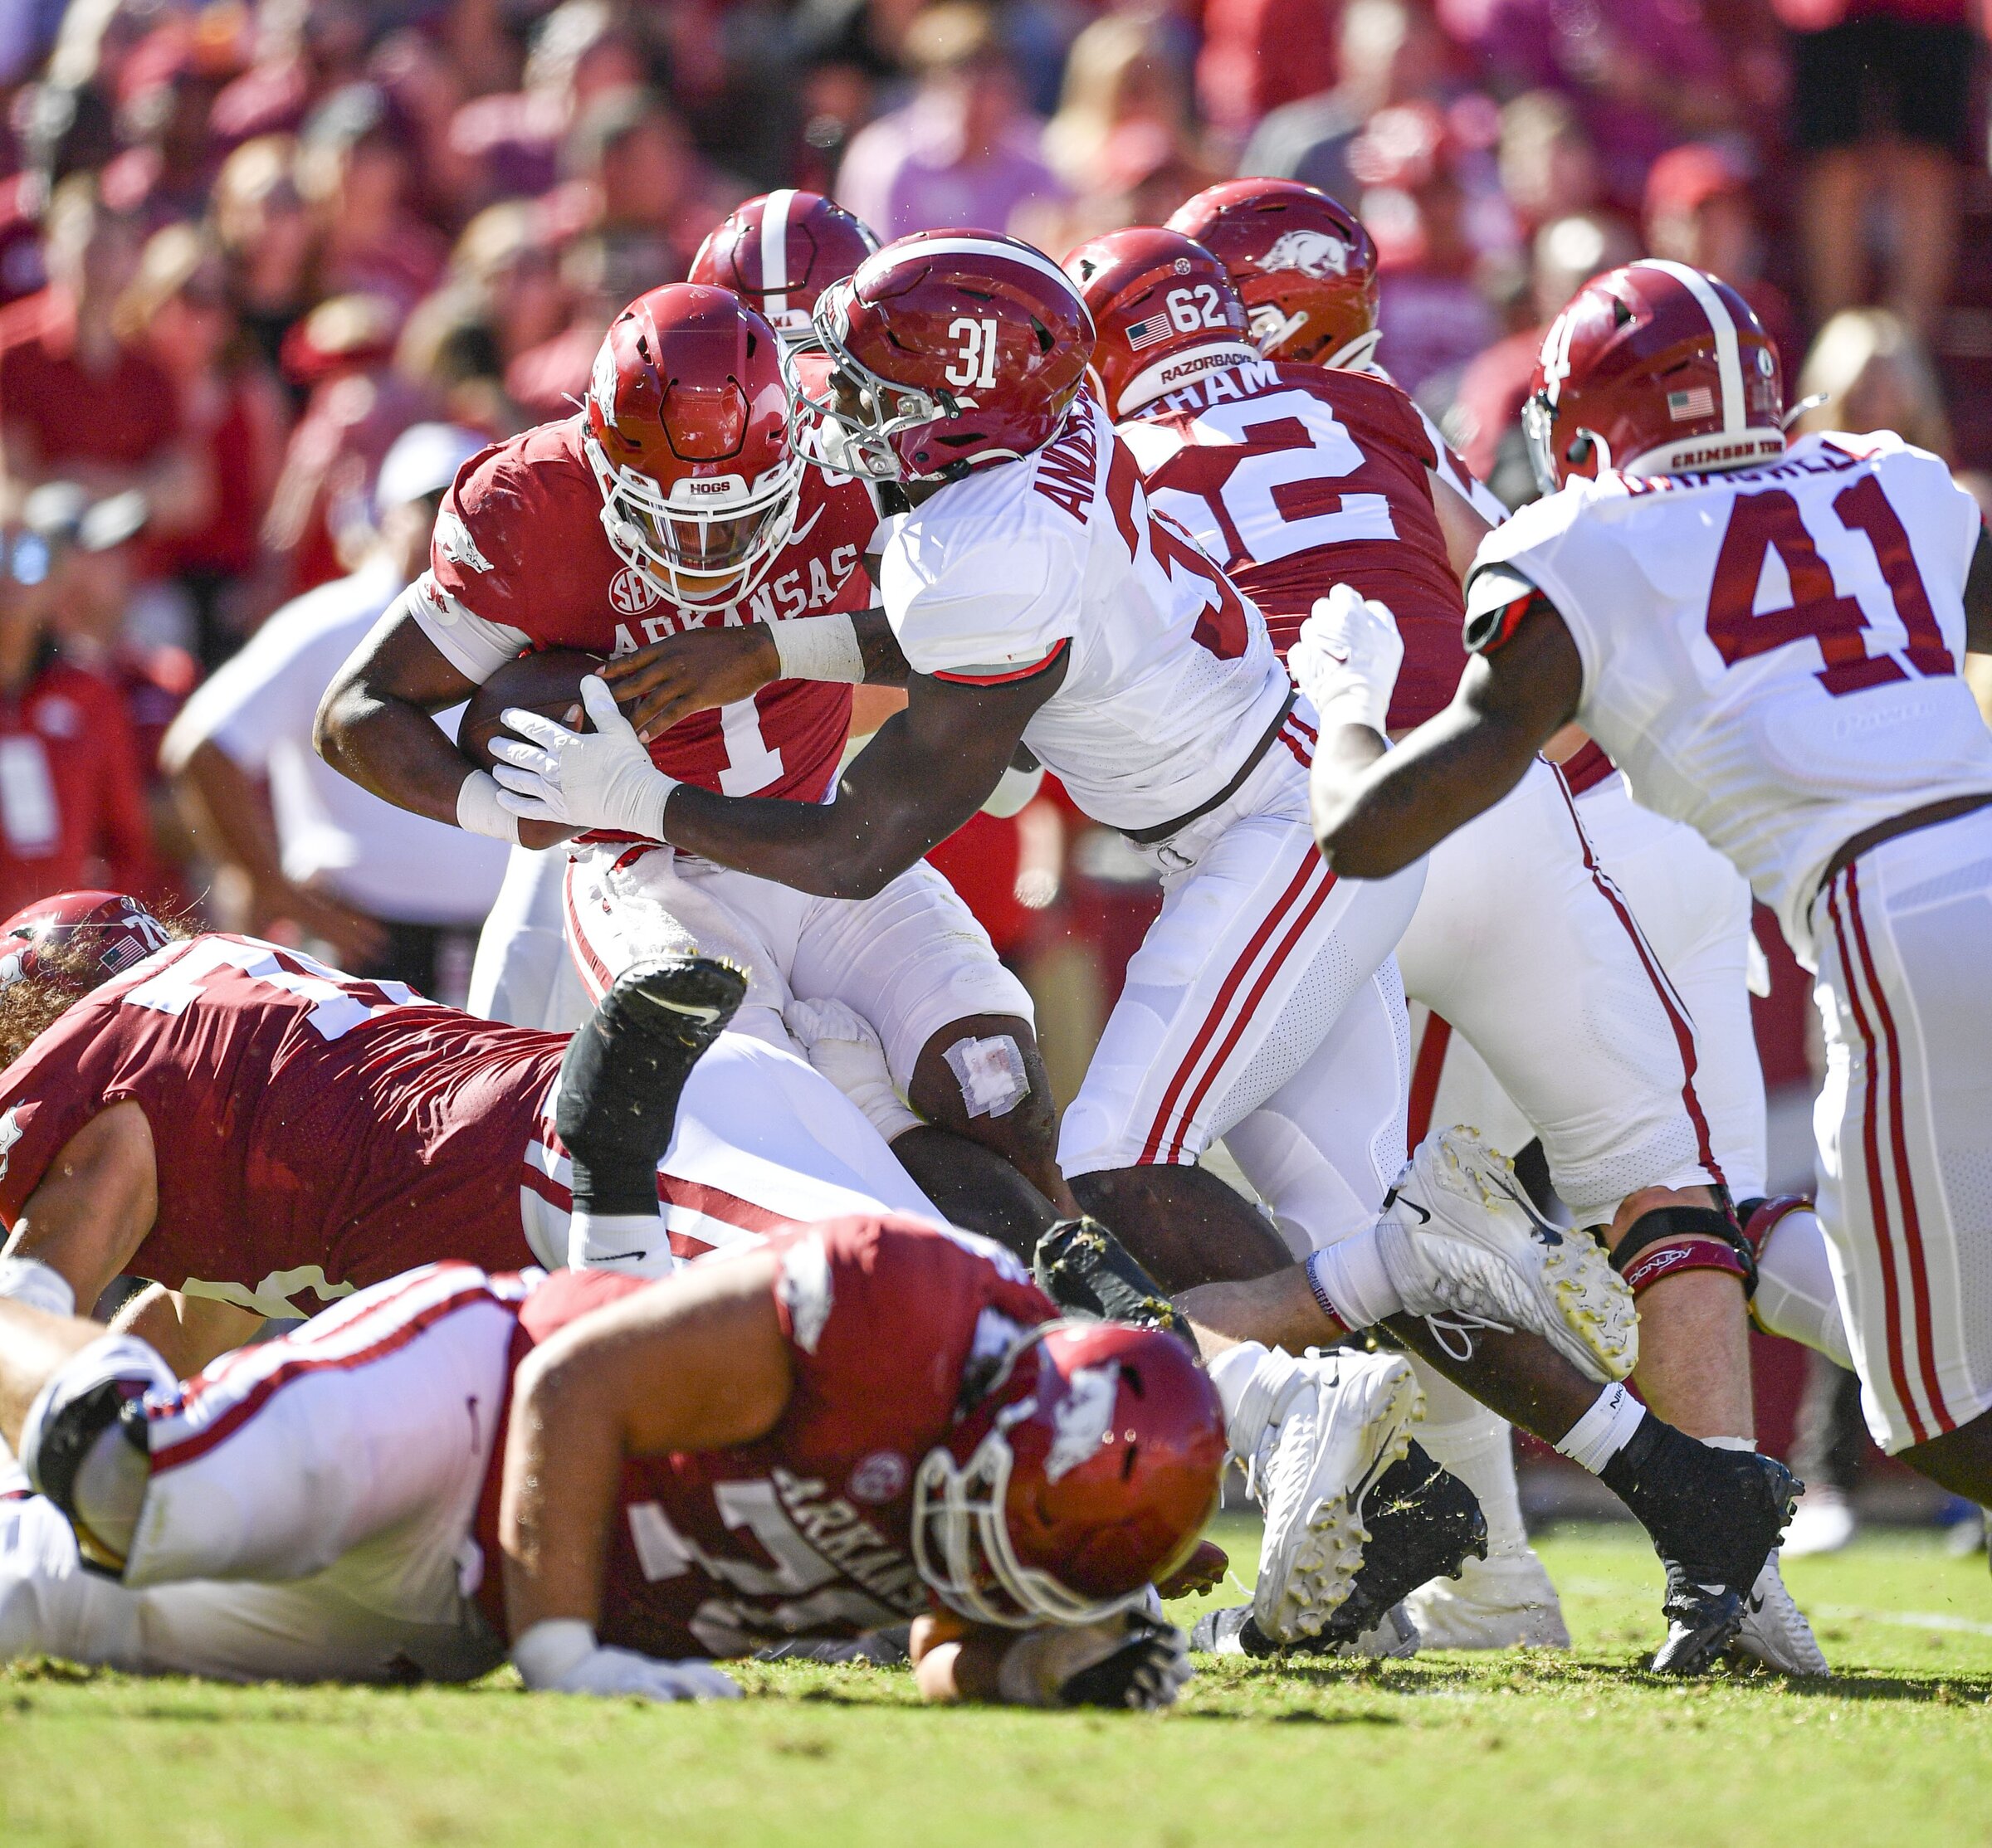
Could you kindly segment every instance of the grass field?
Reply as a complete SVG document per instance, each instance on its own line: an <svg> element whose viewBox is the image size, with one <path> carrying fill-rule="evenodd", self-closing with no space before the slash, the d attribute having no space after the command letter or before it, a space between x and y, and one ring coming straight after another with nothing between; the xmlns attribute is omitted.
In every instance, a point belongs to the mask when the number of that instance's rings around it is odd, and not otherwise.
<svg viewBox="0 0 1992 1848"><path fill-rule="evenodd" d="M1428 1655L1392 1667L1340 1662L1286 1673L1208 1660L1176 1713L1164 1717L919 1709L905 1672L790 1666L740 1671L756 1699L699 1709L522 1697L508 1671L476 1688L403 1692L234 1688L86 1675L51 1663L0 1670L0 1843L181 1848L287 1845L521 1844L1077 1844L1092 1848L1286 1842L1659 1848L1992 1845L1992 1585L1984 1560L1948 1560L1931 1538L1875 1538L1836 1558L1793 1563L1787 1575L1843 1675L1831 1685L1789 1685L1764 1676L1662 1685L1636 1665L1658 1638L1658 1567L1632 1529L1568 1529L1543 1543L1578 1646L1566 1657ZM1223 1538L1247 1553L1246 1529L1228 1526Z"/></svg>

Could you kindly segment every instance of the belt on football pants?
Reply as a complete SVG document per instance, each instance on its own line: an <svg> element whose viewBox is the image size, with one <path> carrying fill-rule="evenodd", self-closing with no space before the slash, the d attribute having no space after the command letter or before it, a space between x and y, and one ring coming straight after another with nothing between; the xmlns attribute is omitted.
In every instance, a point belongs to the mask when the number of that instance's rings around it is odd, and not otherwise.
<svg viewBox="0 0 1992 1848"><path fill-rule="evenodd" d="M1235 795L1267 753L1297 701L1297 690L1291 689L1276 718L1227 784L1202 804L1164 824L1138 830L1123 828L1120 831L1133 844L1142 846L1159 843L1224 803Z"/></svg>
<svg viewBox="0 0 1992 1848"><path fill-rule="evenodd" d="M1829 861L1816 887L1814 897L1825 890L1840 873L1864 853L1889 839L1939 824L1992 804L1992 792L1952 797L1925 806L1872 826L1853 836L1842 846Z"/></svg>

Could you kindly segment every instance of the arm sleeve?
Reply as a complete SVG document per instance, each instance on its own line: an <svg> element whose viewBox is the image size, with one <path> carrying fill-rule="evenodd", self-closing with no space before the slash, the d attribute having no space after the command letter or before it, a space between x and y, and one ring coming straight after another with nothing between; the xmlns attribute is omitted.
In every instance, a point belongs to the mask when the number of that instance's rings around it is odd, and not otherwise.
<svg viewBox="0 0 1992 1848"><path fill-rule="evenodd" d="M904 529L894 534L882 557L880 589L896 638L914 672L952 680L992 685L1026 677L1050 666L1076 632L1081 606L1083 559L1048 533L1028 534L1012 544L979 543L953 549L930 539L911 539Z"/></svg>

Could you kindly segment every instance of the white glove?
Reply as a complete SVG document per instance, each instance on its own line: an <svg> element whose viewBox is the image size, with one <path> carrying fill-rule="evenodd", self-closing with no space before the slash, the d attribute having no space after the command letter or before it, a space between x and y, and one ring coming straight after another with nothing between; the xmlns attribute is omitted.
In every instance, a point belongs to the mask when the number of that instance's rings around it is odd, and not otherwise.
<svg viewBox="0 0 1992 1848"><path fill-rule="evenodd" d="M1394 684L1404 658L1404 644L1391 611L1379 601L1365 599L1344 583L1316 602L1286 658L1290 673L1324 724L1357 724L1382 733Z"/></svg>
<svg viewBox="0 0 1992 1848"><path fill-rule="evenodd" d="M1098 1622L1078 1626L1046 1626L1024 1633L1007 1650L998 1669L998 1693L1008 1704L1038 1707L1084 1705L1156 1710L1170 1705L1194 1674L1187 1660L1187 1642L1179 1629L1139 1612L1130 1612Z"/></svg>
<svg viewBox="0 0 1992 1848"><path fill-rule="evenodd" d="M692 1699L730 1699L741 1698L741 1690L730 1677L710 1663L695 1660L666 1661L626 1650L600 1646L591 1627L578 1620L544 1620L530 1626L515 1643L511 1657L529 1690L638 1698L662 1702Z"/></svg>
<svg viewBox="0 0 1992 1848"><path fill-rule="evenodd" d="M888 1143L909 1129L919 1126L921 1119L903 1104L893 1083L881 1041L875 1028L847 1005L834 999L790 1001L784 1010L784 1021L793 1037L803 1046L812 1066L853 1102Z"/></svg>
<svg viewBox="0 0 1992 1848"><path fill-rule="evenodd" d="M498 800L515 815L580 827L605 829L662 841L664 806L678 782L654 768L647 749L600 677L589 675L579 685L583 706L596 729L590 734L570 732L550 719L517 707L505 709L502 723L520 739L493 738L491 753L501 760L495 774L503 790Z"/></svg>

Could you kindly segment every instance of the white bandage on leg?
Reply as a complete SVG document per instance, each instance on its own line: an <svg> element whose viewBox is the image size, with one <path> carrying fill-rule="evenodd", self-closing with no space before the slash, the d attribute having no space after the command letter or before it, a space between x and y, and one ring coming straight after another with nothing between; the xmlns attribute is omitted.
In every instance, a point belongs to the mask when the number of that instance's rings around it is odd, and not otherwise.
<svg viewBox="0 0 1992 1848"><path fill-rule="evenodd" d="M1750 1304L1754 1319L1766 1332L1789 1338L1822 1353L1846 1371L1855 1368L1837 1295L1825 1233L1814 1212L1802 1207L1784 1215L1770 1232L1758 1254L1758 1284Z"/></svg>
<svg viewBox="0 0 1992 1848"><path fill-rule="evenodd" d="M945 1050L944 1058L958 1081L967 1112L970 1118L1004 1116L1029 1094L1029 1080L1017 1040L1007 1034L983 1039L964 1038Z"/></svg>
<svg viewBox="0 0 1992 1848"><path fill-rule="evenodd" d="M866 679L864 662L851 613L844 612L775 622L769 625L784 679L858 684Z"/></svg>
<svg viewBox="0 0 1992 1848"><path fill-rule="evenodd" d="M1622 1382L1606 1387L1594 1404L1553 1447L1595 1475L1628 1443L1643 1420L1646 1410Z"/></svg>
<svg viewBox="0 0 1992 1848"><path fill-rule="evenodd" d="M20 1301L50 1314L72 1317L76 1312L75 1294L68 1281L47 1264L31 1257L17 1256L0 1258L0 1297Z"/></svg>

